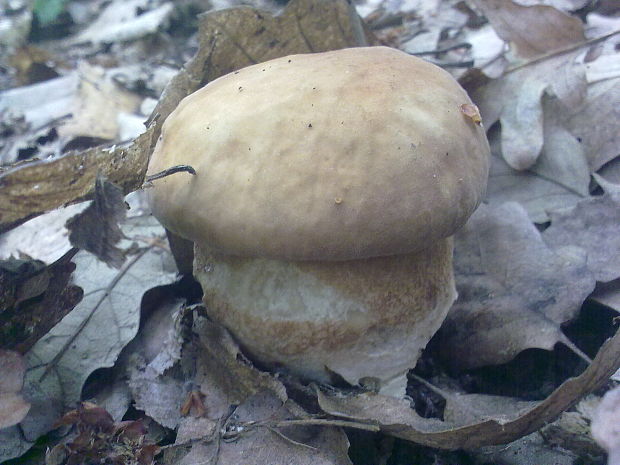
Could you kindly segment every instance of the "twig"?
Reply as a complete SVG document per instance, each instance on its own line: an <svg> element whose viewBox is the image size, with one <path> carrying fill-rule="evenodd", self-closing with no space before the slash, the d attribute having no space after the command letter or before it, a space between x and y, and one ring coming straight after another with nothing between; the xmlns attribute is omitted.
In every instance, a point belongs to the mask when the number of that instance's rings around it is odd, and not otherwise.
<svg viewBox="0 0 620 465"><path fill-rule="evenodd" d="M196 175L194 168L188 165L178 165L171 167L152 175L146 176L145 181L147 184L153 181L176 173L181 172L187 172L193 175Z"/></svg>
<svg viewBox="0 0 620 465"><path fill-rule="evenodd" d="M419 52L412 52L409 54L416 56L438 55L439 54L462 48L469 49L473 48L471 44L467 42L462 42L464 43L459 43L454 45L439 49Z"/></svg>
<svg viewBox="0 0 620 465"><path fill-rule="evenodd" d="M284 420L266 424L265 426L268 426L276 428L291 426L332 426L345 427L357 429L374 432L380 432L380 426L378 425L364 423L344 420L324 419L302 419L300 420Z"/></svg>
<svg viewBox="0 0 620 465"><path fill-rule="evenodd" d="M561 55L578 49L584 46L589 45L603 41L615 35L620 34L620 30L616 30L604 35L569 45L565 47L542 54L526 62L508 68L504 73L504 75L510 73L552 57Z"/></svg>
<svg viewBox="0 0 620 465"><path fill-rule="evenodd" d="M39 381L43 380L57 364L62 358L68 349L90 321L97 310L105 300L111 293L114 288L132 266L149 251L152 247L147 247L138 252L132 259L123 266L105 289L101 297L94 306L91 311L65 343L60 350L48 364Z"/></svg>
<svg viewBox="0 0 620 465"><path fill-rule="evenodd" d="M266 425L265 426L265 427L286 441L298 446L310 449L314 451L315 451L319 450L317 448L294 440L288 437L276 429L270 426Z"/></svg>

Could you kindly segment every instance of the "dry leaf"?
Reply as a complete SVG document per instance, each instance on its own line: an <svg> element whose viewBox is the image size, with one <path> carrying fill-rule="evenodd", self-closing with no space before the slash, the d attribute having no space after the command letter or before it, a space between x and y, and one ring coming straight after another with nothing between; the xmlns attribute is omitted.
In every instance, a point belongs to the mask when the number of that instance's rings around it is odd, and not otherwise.
<svg viewBox="0 0 620 465"><path fill-rule="evenodd" d="M439 332L441 351L450 365L458 369L465 369L508 362L520 352L529 348L551 349L558 342L572 346L560 329L560 325L574 318L588 294L594 289L594 279L587 269L585 257L576 252L571 255L564 253L560 254L546 246L536 228L531 222L523 208L518 203L508 203L495 207L483 206L476 211L462 230L457 233L455 243L455 277L459 296Z"/></svg>
<svg viewBox="0 0 620 465"><path fill-rule="evenodd" d="M105 175L110 181L122 187L124 193L139 189L142 185L147 166L153 129L151 128L127 147L95 148L77 153L70 153L49 161L42 160L16 166L0 173L0 232L6 231L41 213L63 205L92 197L97 173Z"/></svg>
<svg viewBox="0 0 620 465"><path fill-rule="evenodd" d="M72 45L88 42L97 44L104 43L124 42L137 39L154 33L167 22L174 9L173 3L164 3L156 8L150 9L145 8L146 4L143 0L117 0L109 3L103 10L97 19L90 24L87 28L71 40Z"/></svg>
<svg viewBox="0 0 620 465"><path fill-rule="evenodd" d="M575 43L584 40L583 26L580 20L550 6L543 5L523 6L510 0L475 0L475 4L479 7L491 23L500 37L514 45L519 56L523 58L532 58L547 52L554 51Z"/></svg>
<svg viewBox="0 0 620 465"><path fill-rule="evenodd" d="M219 457L219 463L228 464L244 463L250 465L275 464L350 464L347 454L348 442L342 431L334 427L303 425L281 426L279 421L311 418L288 397L283 385L269 374L258 371L247 362L228 332L222 327L200 316L194 320L194 330L200 341L192 348L187 347L185 355L195 360L195 374L192 383L199 386L202 393L207 419L218 422L219 427L208 436L208 430L203 432L203 443L194 443L188 455L179 461L170 460L163 463L193 464L200 457ZM187 430L195 421L191 418L183 418L179 429ZM186 436L177 440L177 444L189 440Z"/></svg>
<svg viewBox="0 0 620 465"><path fill-rule="evenodd" d="M620 120L620 77L595 83L589 85L586 100L575 112L556 112L555 117L562 120L569 131L580 143L587 158L591 171L598 171L601 167L615 158L620 154L620 132L617 127ZM620 62L620 53L616 55L616 59Z"/></svg>
<svg viewBox="0 0 620 465"><path fill-rule="evenodd" d="M561 88L556 97L576 108L581 103L584 94L585 76L574 69L583 66L575 62L576 52L552 57L536 64L515 70L476 89L472 94L472 99L479 106L485 127L489 128L497 121L501 121L501 153L511 167L518 170L528 169L536 163L544 145L543 95ZM572 79L564 79L560 87L558 76L572 76Z"/></svg>
<svg viewBox="0 0 620 465"><path fill-rule="evenodd" d="M75 265L72 260L77 250L71 250L55 262L47 267L37 261L10 259L0 263L0 327L0 347L25 353L57 323L77 305L82 298L83 292L81 288L72 284L71 280Z"/></svg>
<svg viewBox="0 0 620 465"><path fill-rule="evenodd" d="M132 113L138 109L142 99L137 95L124 90L113 81L103 68L81 63L78 69L80 80L71 110L72 116L67 122L59 127L59 133L65 140L80 137L86 137L104 140L116 140L119 132L117 117L121 112Z"/></svg>
<svg viewBox="0 0 620 465"><path fill-rule="evenodd" d="M154 286L169 284L176 276L171 256L162 248L150 246L129 257L127 264L120 271L111 269L88 253L80 252L74 258L77 267L73 275L74 283L83 288L85 297L76 308L42 338L37 343L27 354L29 368L25 388L32 400L33 406L17 432L11 430L5 435L0 435L0 462L20 454L42 435L48 432L67 406L73 406L81 398L84 382L95 369L113 366L122 348L136 335L143 295ZM128 219L123 226L124 235L149 243L153 234L163 240L163 229L150 217Z"/></svg>
<svg viewBox="0 0 620 465"><path fill-rule="evenodd" d="M511 201L517 201L525 208L531 220L537 223L543 223L549 221L548 211L571 207L584 198L561 185L537 175L529 171L519 171L512 169L499 155L492 155L491 160L489 179L487 190L487 200L490 206L498 206Z"/></svg>
<svg viewBox="0 0 620 465"><path fill-rule="evenodd" d="M86 203L80 203L48 212L25 223L5 233L0 235L0 258L5 259L11 256L27 256L48 264L52 263L60 258L72 248L68 238L68 234L65 224L68 219L83 211L86 207Z"/></svg>
<svg viewBox="0 0 620 465"><path fill-rule="evenodd" d="M116 245L123 236L119 224L125 219L127 208L121 188L110 182L103 175L98 175L95 181L94 198L90 206L76 216L67 221L67 228L70 232L69 239L73 246L88 251L111 267L120 268L125 259L125 252Z"/></svg>
<svg viewBox="0 0 620 465"><path fill-rule="evenodd" d="M546 244L555 249L568 246L579 246L587 251L587 266L598 282L607 282L620 278L620 194L606 193L605 195L581 201L574 208L551 212L551 226L542 234Z"/></svg>
<svg viewBox="0 0 620 465"><path fill-rule="evenodd" d="M320 393L318 398L321 408L332 415L357 421L378 424L383 432L427 446L446 449L473 449L486 445L506 443L530 433L551 421L572 405L581 397L605 384L620 364L620 332L602 346L592 364L578 377L568 379L543 401L528 403L494 396L472 395L453 393L447 399L456 405L449 407L470 413L460 416L460 421L454 422L420 418L406 401L371 393L347 396L330 396Z"/></svg>
<svg viewBox="0 0 620 465"><path fill-rule="evenodd" d="M21 393L26 366L22 356L16 352L4 350L0 350L0 377L0 429L7 428L20 422L27 414L30 408L30 403L23 398Z"/></svg>

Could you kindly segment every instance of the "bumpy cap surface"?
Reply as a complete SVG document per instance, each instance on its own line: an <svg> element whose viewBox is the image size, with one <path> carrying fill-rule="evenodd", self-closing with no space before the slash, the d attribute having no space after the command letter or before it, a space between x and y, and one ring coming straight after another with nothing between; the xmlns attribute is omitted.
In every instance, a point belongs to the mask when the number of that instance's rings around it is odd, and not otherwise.
<svg viewBox="0 0 620 465"><path fill-rule="evenodd" d="M388 47L369 47L286 57L251 66L221 77L183 100L166 121L149 166L150 175L177 164L190 164L198 175L176 174L160 180L149 190L153 212L166 227L189 239L225 254L296 260L345 260L399 254L423 249L432 241L452 235L476 208L484 194L488 172L489 149L483 128L462 110L472 107L467 94L447 72L432 64Z"/></svg>

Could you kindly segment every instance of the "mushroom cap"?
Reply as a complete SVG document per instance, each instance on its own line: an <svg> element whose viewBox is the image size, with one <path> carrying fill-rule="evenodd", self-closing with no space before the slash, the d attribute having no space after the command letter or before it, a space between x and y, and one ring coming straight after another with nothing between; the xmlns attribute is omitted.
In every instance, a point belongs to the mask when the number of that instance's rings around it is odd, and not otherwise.
<svg viewBox="0 0 620 465"><path fill-rule="evenodd" d="M181 163L193 166L197 175L177 174L158 180L149 192L153 212L163 225L182 236L218 252L232 255L293 260L347 260L408 253L423 249L431 242L452 235L477 207L485 191L488 172L489 148L483 127L461 109L471 107L471 100L451 75L435 65L388 47L367 47L284 57L251 66L216 79L183 100L167 119L149 165L149 175Z"/></svg>

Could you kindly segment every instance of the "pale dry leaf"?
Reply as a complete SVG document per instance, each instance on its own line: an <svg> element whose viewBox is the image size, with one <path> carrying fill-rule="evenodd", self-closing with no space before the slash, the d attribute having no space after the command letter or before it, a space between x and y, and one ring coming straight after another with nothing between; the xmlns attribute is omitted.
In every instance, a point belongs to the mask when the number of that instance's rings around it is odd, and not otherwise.
<svg viewBox="0 0 620 465"><path fill-rule="evenodd" d="M616 183L609 180L600 175L596 173L592 175L593 178L606 194L610 195L616 198L620 197L620 183Z"/></svg>
<svg viewBox="0 0 620 465"><path fill-rule="evenodd" d="M50 431L55 421L64 413L65 409L62 400L62 388L57 377L51 375L40 383L40 378L43 371L37 360L33 360L30 353L27 357L28 368L25 376L23 392L25 396L31 404L31 408L25 418L17 425L0 431L0 462L19 456L33 446L40 437Z"/></svg>
<svg viewBox="0 0 620 465"><path fill-rule="evenodd" d="M548 5L553 7L559 10L568 12L572 12L581 8L588 4L589 0L516 0L517 4L525 6L542 5Z"/></svg>
<svg viewBox="0 0 620 465"><path fill-rule="evenodd" d="M489 446L478 449L473 452L474 457L482 463L518 465L546 464L561 465L579 465L578 459L572 452L565 450L560 447L551 447L549 443L543 438L539 432L535 432L507 444L503 444L495 446Z"/></svg>
<svg viewBox="0 0 620 465"><path fill-rule="evenodd" d="M469 415L462 415L454 422L420 418L408 401L372 393L365 393L354 395L327 395L319 392L318 398L319 404L324 411L335 416L366 423L380 425L382 432L427 446L448 449L472 449L487 445L507 443L534 431L551 421L575 403L578 399L605 384L620 364L620 332L603 344L596 357L581 375L567 380L543 401L530 403L508 398L500 399L494 396L460 394L448 396L451 402L460 403L459 409L469 411ZM484 405L488 397L489 403Z"/></svg>
<svg viewBox="0 0 620 465"><path fill-rule="evenodd" d="M560 120L570 132L575 136L582 146L592 172L598 171L601 167L615 158L620 154L620 132L617 127L620 120L620 77L599 82L589 85L586 99L580 107L575 112L556 113L555 117ZM620 52L617 57L620 61Z"/></svg>
<svg viewBox="0 0 620 465"><path fill-rule="evenodd" d="M349 444L343 431L335 427L313 426L267 427L261 424L274 424L281 420L286 420L294 417L292 413L278 397L268 391L263 391L247 398L240 406L235 409L231 421L227 425L231 432L231 438L226 440L218 440L212 437L209 441L197 442L183 459L177 462L165 462L183 465L192 465L207 457L211 457L213 462L222 464L269 465L287 465L293 463L297 465L352 465L347 453ZM260 426L247 427L251 423L256 423ZM236 427L240 433L234 435Z"/></svg>
<svg viewBox="0 0 620 465"><path fill-rule="evenodd" d="M0 93L0 114L4 116L11 112L23 115L27 124L32 128L38 128L47 126L57 120L70 114L72 109L71 104L77 94L79 83L79 76L77 72L71 72L65 76L34 84L6 90ZM12 158L17 157L15 153Z"/></svg>
<svg viewBox="0 0 620 465"><path fill-rule="evenodd" d="M160 424L170 428L177 427L181 418L180 407L188 393L184 381L173 376L164 376L165 371L173 367L181 357L181 350L184 340L182 329L182 301L165 295L157 299L157 305L141 323L140 331L134 340L129 344L124 352L125 358L121 363L122 371L127 373L129 387L136 406Z"/></svg>
<svg viewBox="0 0 620 465"><path fill-rule="evenodd" d="M194 370L192 384L199 387L203 397L205 417L201 422L208 425L217 422L218 429L208 428L202 432L203 441L192 444L189 452L181 461L173 460L164 463L192 464L200 457L218 457L219 463L276 464L350 464L347 454L348 442L342 431L334 427L301 426L279 427L276 423L281 420L304 418L309 416L288 398L284 386L271 375L257 370L243 357L238 346L224 328L203 317L194 317L194 331L198 338L195 344L185 347L181 366L190 367ZM182 444L190 437L200 435L195 429L198 420L189 416L181 419L179 429L187 432L185 436L177 437L177 444ZM225 430L229 436L225 439L217 436Z"/></svg>
<svg viewBox="0 0 620 465"><path fill-rule="evenodd" d="M78 69L80 80L78 91L75 95L71 111L72 115L70 119L60 126L58 130L61 137L66 140L71 140L78 137L87 137L105 140L117 140L119 132L118 119L119 113L132 113L138 110L141 100L138 95L131 93L117 85L103 68L91 65L84 62L79 64Z"/></svg>
<svg viewBox="0 0 620 465"><path fill-rule="evenodd" d="M552 349L557 342L571 345L560 329L560 325L576 317L583 301L594 288L595 281L586 266L585 253L580 249L561 250L561 254L546 245L525 211L519 204L513 202L495 207L482 206L472 216L464 228L455 237L455 277L459 296L439 332L441 351L450 365L459 369L465 369L508 362L520 352L529 348Z"/></svg>
<svg viewBox="0 0 620 465"><path fill-rule="evenodd" d="M500 156L496 147L498 137L496 132L489 133L492 150L489 179L487 189L487 200L490 206L497 206L510 201L518 201L526 210L531 220L537 223L543 223L549 220L547 212L551 210L570 207L582 200L582 196L558 183L538 175L531 171L518 171L510 167Z"/></svg>
<svg viewBox="0 0 620 465"><path fill-rule="evenodd" d="M554 89L558 93L557 98L574 106L580 104L584 94L585 76L581 73L574 73L577 51L563 55L552 57L536 64L515 70L476 89L472 94L472 99L479 106L485 127L490 128L498 120L501 124L501 154L512 168L519 170L531 168L537 161L544 145L543 96ZM563 79L560 86L558 76L572 76L572 79Z"/></svg>
<svg viewBox="0 0 620 465"><path fill-rule="evenodd" d="M487 76L491 78L497 78L501 76L508 64L504 56L506 49L506 44L497 34L490 24L485 25L476 29L465 28L462 32L463 41L471 44L471 54L474 62L473 69L479 69Z"/></svg>
<svg viewBox="0 0 620 465"><path fill-rule="evenodd" d="M598 444L606 450L608 454L608 465L620 465L620 389L618 387L607 392L601 401L592 419L591 429L592 435Z"/></svg>
<svg viewBox="0 0 620 465"><path fill-rule="evenodd" d="M121 271L112 269L86 252L80 252L74 259L77 266L74 276L74 283L84 289L84 298L79 305L34 346L29 355L45 367L49 374L53 373L58 377L63 388L65 405L71 405L80 399L82 385L91 372L98 368L112 366L121 350L137 333L142 295L154 286L171 283L175 277L172 265L166 265L167 260L171 261L170 253L152 246L140 250L136 255L131 256ZM146 238L163 236L163 229L151 218L132 218L125 222L123 232L128 237L138 236ZM120 244L126 247L130 245L127 241Z"/></svg>
<svg viewBox="0 0 620 465"><path fill-rule="evenodd" d="M4 350L0 350L0 372L2 375L0 378L0 430L19 423L27 414L30 408L30 403L24 399L21 392L26 368L25 362L22 356L16 352Z"/></svg>
<svg viewBox="0 0 620 465"><path fill-rule="evenodd" d="M84 252L75 257L77 268L73 281L83 287L87 294L83 301L31 349L27 355L29 369L24 388L32 404L32 408L19 426L17 433L10 428L5 435L0 435L0 461L20 455L41 436L47 433L66 407L73 406L80 398L83 384L92 371L99 368L111 366L122 348L134 335L137 328L141 302L144 292L157 285L172 282L176 275L170 254L152 246L142 255L132 256L138 260L123 272L111 269L91 255ZM151 218L131 218L124 226L125 235L147 238L154 234L163 236L163 229Z"/></svg>
<svg viewBox="0 0 620 465"><path fill-rule="evenodd" d="M551 52L584 40L583 26L580 20L550 6L542 5L523 6L510 0L475 0L475 4L479 7L492 24L500 37L514 45L519 56L523 58L532 58L547 52Z"/></svg>
<svg viewBox="0 0 620 465"><path fill-rule="evenodd" d="M33 219L12 230L0 235L0 258L5 259L11 256L18 256L22 254L49 264L57 260L72 248L68 238L68 232L65 226L66 221L82 211L88 206L85 202L51 211Z"/></svg>
<svg viewBox="0 0 620 465"><path fill-rule="evenodd" d="M104 43L124 42L141 38L155 32L166 24L175 6L170 2L165 2L153 9L148 8L148 2L144 0L117 0L109 3L94 22L70 41L73 45L88 42L97 44Z"/></svg>
<svg viewBox="0 0 620 465"><path fill-rule="evenodd" d="M557 111L561 111L561 104L554 98L544 98L543 111L543 147L537 162L529 169L543 178L551 181L583 197L589 196L590 171L583 146L578 139L565 128L557 118Z"/></svg>
<svg viewBox="0 0 620 465"><path fill-rule="evenodd" d="M543 238L546 244L554 249L569 246L577 246L587 250L587 268L593 274L597 281L607 282L620 278L620 194L607 193L602 196L593 197L580 202L572 208L550 212L551 226L543 232Z"/></svg>

